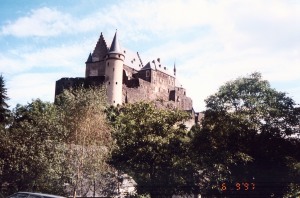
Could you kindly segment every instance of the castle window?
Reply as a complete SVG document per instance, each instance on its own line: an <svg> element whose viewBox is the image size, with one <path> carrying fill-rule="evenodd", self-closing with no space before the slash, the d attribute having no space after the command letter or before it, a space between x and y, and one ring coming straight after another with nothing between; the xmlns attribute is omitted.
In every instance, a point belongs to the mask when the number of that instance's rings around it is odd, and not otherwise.
<svg viewBox="0 0 300 198"><path fill-rule="evenodd" d="M119 56L118 54L119 58L121 57L120 53Z"/></svg>
<svg viewBox="0 0 300 198"><path fill-rule="evenodd" d="M117 85L117 82L116 83Z"/></svg>
<svg viewBox="0 0 300 198"><path fill-rule="evenodd" d="M115 103L115 101L112 102Z"/></svg>
<svg viewBox="0 0 300 198"><path fill-rule="evenodd" d="M109 66L109 62L108 61L107 66Z"/></svg>
<svg viewBox="0 0 300 198"><path fill-rule="evenodd" d="M107 83L110 85L110 82Z"/></svg>
<svg viewBox="0 0 300 198"><path fill-rule="evenodd" d="M150 71L148 69L146 72L146 77L150 77Z"/></svg>

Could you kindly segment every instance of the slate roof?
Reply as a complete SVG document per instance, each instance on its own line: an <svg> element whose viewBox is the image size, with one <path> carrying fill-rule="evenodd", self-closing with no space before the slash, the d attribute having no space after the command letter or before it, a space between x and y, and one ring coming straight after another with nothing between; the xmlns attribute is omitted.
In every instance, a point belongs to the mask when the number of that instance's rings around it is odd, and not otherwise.
<svg viewBox="0 0 300 198"><path fill-rule="evenodd" d="M124 49L123 52L125 53L123 53L125 57L124 64L127 66L132 68L137 71L141 70L141 69L143 66L139 58L138 54L131 51L127 49Z"/></svg>
<svg viewBox="0 0 300 198"><path fill-rule="evenodd" d="M93 62L92 55L91 53L90 53L88 58L86 62L87 63Z"/></svg>
<svg viewBox="0 0 300 198"><path fill-rule="evenodd" d="M116 53L123 54L123 51L122 51L120 46L119 43L117 36L117 31L114 36L113 40L108 53Z"/></svg>
<svg viewBox="0 0 300 198"><path fill-rule="evenodd" d="M154 60L149 62L140 70L146 70L151 69L156 71L160 71L166 74L175 78L174 73L172 71L168 70L168 68L164 66L162 66L160 62L158 60Z"/></svg>

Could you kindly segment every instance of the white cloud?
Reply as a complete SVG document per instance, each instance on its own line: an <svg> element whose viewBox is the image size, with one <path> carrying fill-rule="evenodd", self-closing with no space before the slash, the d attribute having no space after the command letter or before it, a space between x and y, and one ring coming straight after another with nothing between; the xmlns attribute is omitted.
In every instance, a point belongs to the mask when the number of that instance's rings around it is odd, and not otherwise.
<svg viewBox="0 0 300 198"><path fill-rule="evenodd" d="M262 72L264 78L272 82L300 81L300 36L300 3L295 1L272 0L260 1L249 0L243 1L234 0L220 1L177 0L171 1L124 1L115 5L92 9L85 15L75 17L76 13L65 13L64 11L46 7L33 10L25 16L9 23L2 27L2 34L21 37L30 36L59 36L67 34L72 36L78 33L103 32L109 46L114 30L118 29L121 43L132 51L141 50L141 56L144 62L160 57L167 66L172 67L175 59L177 63L177 72L187 90L187 94L192 96L197 110L204 109L203 99L215 92L220 85L229 80L257 71ZM32 52L19 53L19 59L15 55L7 56L0 53L0 66L9 65L3 71L12 72L24 72L36 67L70 68L69 76L79 75L81 69L84 76L84 63L88 53L95 45L97 40L89 37L86 41L79 40L71 46L48 47ZM289 90L296 90L299 84L289 88ZM130 48L137 45L139 49ZM156 40L164 41L160 43Z"/></svg>
<svg viewBox="0 0 300 198"><path fill-rule="evenodd" d="M67 14L64 14L54 9L46 8L48 7L43 7L32 11L26 16L20 18L13 22L10 22L3 27L2 28L1 33L4 35L13 35L18 37L35 36L54 36L59 34L63 32L67 32L72 31L72 25L74 22L71 16Z"/></svg>
<svg viewBox="0 0 300 198"><path fill-rule="evenodd" d="M39 68L46 70L52 68L56 68L59 70L68 69L72 74L78 68L84 68L84 62L87 58L92 45L95 45L90 41L83 41L80 43L75 43L71 45L67 46L61 46L37 49L33 51L28 52L21 49L16 49L12 52L8 52L4 54L0 54L0 70L5 74L12 75L16 73L20 73Z"/></svg>

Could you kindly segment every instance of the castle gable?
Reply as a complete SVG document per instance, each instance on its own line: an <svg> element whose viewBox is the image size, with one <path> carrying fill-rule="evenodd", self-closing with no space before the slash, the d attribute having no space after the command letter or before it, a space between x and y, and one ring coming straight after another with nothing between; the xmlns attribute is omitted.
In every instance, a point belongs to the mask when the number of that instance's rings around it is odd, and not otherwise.
<svg viewBox="0 0 300 198"><path fill-rule="evenodd" d="M108 48L103 36L102 33L101 34L95 48L93 52L92 57L93 62L98 61L104 60L104 58L108 52Z"/></svg>

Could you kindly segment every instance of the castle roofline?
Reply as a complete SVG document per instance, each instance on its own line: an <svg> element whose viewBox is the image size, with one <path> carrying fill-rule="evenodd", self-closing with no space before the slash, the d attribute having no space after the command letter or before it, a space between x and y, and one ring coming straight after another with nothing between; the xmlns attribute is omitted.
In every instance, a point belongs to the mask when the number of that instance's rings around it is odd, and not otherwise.
<svg viewBox="0 0 300 198"><path fill-rule="evenodd" d="M174 74L170 71L167 68L167 67L161 65L159 58L158 60L154 60L150 62L149 62L140 70L146 70L151 69L157 71L159 71L168 75L175 78Z"/></svg>
<svg viewBox="0 0 300 198"><path fill-rule="evenodd" d="M142 63L139 58L138 53L135 53L127 49L124 49L124 56L125 54L124 65L125 65L137 71L141 70L142 66Z"/></svg>

